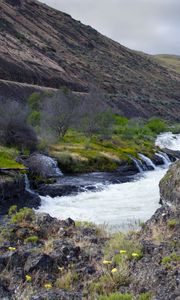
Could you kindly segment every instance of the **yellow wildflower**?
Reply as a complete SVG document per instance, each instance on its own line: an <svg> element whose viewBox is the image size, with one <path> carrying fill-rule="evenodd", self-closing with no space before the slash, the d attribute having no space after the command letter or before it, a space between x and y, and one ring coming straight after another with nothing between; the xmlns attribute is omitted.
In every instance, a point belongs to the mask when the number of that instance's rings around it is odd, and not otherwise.
<svg viewBox="0 0 180 300"><path fill-rule="evenodd" d="M134 258L139 257L139 254L134 252L133 252L132 255L132 257L136 257Z"/></svg>
<svg viewBox="0 0 180 300"><path fill-rule="evenodd" d="M27 282L31 282L32 281L32 277L30 275L26 275L25 277Z"/></svg>
<svg viewBox="0 0 180 300"><path fill-rule="evenodd" d="M44 284L44 287L48 289L51 289L52 288L52 284L51 283L48 283Z"/></svg>
<svg viewBox="0 0 180 300"><path fill-rule="evenodd" d="M60 271L63 271L64 269L64 267L58 267L59 272Z"/></svg>
<svg viewBox="0 0 180 300"><path fill-rule="evenodd" d="M15 251L17 249L14 247L8 247L8 250L11 251Z"/></svg>
<svg viewBox="0 0 180 300"><path fill-rule="evenodd" d="M105 265L111 264L112 262L108 260L104 260L103 263Z"/></svg>
<svg viewBox="0 0 180 300"><path fill-rule="evenodd" d="M111 271L111 273L116 273L118 271L117 268L113 268Z"/></svg>
<svg viewBox="0 0 180 300"><path fill-rule="evenodd" d="M120 250L120 254L126 254L126 250Z"/></svg>

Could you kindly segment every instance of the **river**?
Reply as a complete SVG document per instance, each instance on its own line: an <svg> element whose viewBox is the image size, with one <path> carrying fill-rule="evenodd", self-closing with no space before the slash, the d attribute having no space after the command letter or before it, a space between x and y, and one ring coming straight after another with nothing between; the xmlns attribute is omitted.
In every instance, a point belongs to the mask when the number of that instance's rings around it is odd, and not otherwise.
<svg viewBox="0 0 180 300"><path fill-rule="evenodd" d="M113 231L121 230L125 231L128 229L136 229L139 223L145 221L152 216L158 207L160 207L159 202L159 182L166 172L168 168L168 162L163 167L158 167L153 171L147 171L135 176L132 181L124 183L112 184L106 185L103 190L97 191L87 191L74 195L52 198L48 196L42 198L42 204L39 211L48 213L52 216L61 219L65 219L69 217L75 220L89 221L94 223L104 225L109 229ZM155 144L164 149L166 147L173 150L180 150L180 135L173 135L170 133L166 133L158 136Z"/></svg>

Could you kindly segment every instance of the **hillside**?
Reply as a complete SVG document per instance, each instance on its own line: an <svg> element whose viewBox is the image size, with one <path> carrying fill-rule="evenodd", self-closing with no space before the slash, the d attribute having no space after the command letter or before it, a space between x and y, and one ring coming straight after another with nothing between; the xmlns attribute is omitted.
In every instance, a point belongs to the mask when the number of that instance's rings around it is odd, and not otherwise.
<svg viewBox="0 0 180 300"><path fill-rule="evenodd" d="M178 55L159 54L154 56L159 62L160 63L165 66L179 73L180 75L180 56Z"/></svg>
<svg viewBox="0 0 180 300"><path fill-rule="evenodd" d="M109 94L110 98L110 105L114 107L116 111L124 114L129 117L150 117L155 115L178 120L180 113L180 77L178 73L164 67L149 56L132 51L121 45L102 35L89 26L85 26L80 22L73 19L68 15L47 6L35 0L1 0L0 5L0 79L17 82L53 88L58 88L63 85L70 87L73 91L84 92L88 91L88 85L95 83ZM7 91L14 97L14 86L4 87L5 82L1 80L1 98L6 96ZM21 85L26 92L21 92L25 95L29 94L31 89L27 92L27 85Z"/></svg>

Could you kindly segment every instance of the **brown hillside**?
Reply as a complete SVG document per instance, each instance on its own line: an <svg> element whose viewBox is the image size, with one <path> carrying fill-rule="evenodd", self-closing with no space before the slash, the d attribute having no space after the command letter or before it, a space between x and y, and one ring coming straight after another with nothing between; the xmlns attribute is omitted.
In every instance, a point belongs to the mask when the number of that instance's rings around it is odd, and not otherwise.
<svg viewBox="0 0 180 300"><path fill-rule="evenodd" d="M82 92L87 91L89 83L96 83L110 95L110 104L123 113L128 116L139 116L148 117L156 115L173 119L178 119L180 115L180 78L179 74L164 67L148 55L144 55L128 49L106 37L102 35L89 26L86 26L73 19L68 15L47 6L35 0L1 0L0 5L0 79L11 81L54 88L58 88L62 85L66 85L73 90ZM6 96L5 89L0 88L1 96Z"/></svg>

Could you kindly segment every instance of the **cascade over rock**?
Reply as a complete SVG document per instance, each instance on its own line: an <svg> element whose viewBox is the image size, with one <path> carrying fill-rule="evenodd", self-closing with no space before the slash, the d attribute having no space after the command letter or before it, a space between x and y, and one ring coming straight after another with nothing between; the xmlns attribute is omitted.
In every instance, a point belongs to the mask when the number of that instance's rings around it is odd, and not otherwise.
<svg viewBox="0 0 180 300"><path fill-rule="evenodd" d="M56 160L48 156L40 154L37 153L30 156L26 162L25 162L29 168L31 173L38 175L44 178L59 177L63 175L60 169L59 168Z"/></svg>

